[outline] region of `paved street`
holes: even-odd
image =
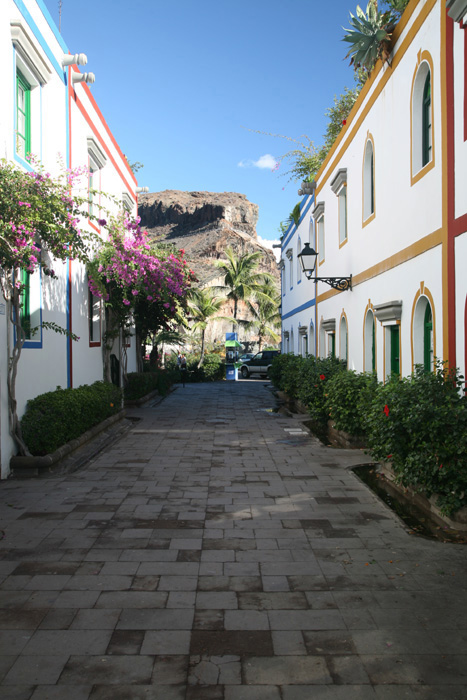
[[[267,382],[252,380],[180,387],[159,404],[131,411],[141,418],[125,436],[79,471],[63,476],[0,483],[0,640],[0,698],[11,700],[342,700],[459,700],[467,698],[467,547],[428,540],[409,534],[396,517],[346,468],[369,460],[362,452],[327,448],[301,430],[299,420],[269,411],[276,403]]]

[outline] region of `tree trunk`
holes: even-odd
[[[205,330],[204,328],[201,332],[201,350],[200,359],[197,366],[199,370],[202,365],[204,360],[205,346]]]
[[[4,293],[5,299],[9,308],[9,319],[11,324],[16,331],[16,338],[12,353],[8,352],[8,359],[9,363],[7,380],[8,396],[8,408],[10,433],[17,445],[21,455],[30,456],[30,453],[23,439],[20,422],[17,413],[16,386],[17,371],[23,345],[25,341],[25,333],[21,323],[20,309],[21,307],[20,290],[12,285],[9,296]],[[16,270],[13,275],[13,281],[17,276]],[[7,336],[9,340],[9,328],[7,328]]]

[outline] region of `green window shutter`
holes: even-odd
[[[426,372],[430,372],[433,368],[433,327],[431,307],[430,304],[427,304],[424,320],[424,368]]]
[[[400,359],[399,355],[400,351],[400,329],[398,325],[393,325],[395,326],[390,326],[390,339],[391,361],[391,374],[395,374],[400,375]]]
[[[329,354],[331,357],[335,357],[335,335],[334,333],[330,333],[330,338],[329,336],[330,344],[330,349]]]
[[[431,75],[429,71],[426,78],[423,92],[422,115],[422,166],[427,165],[431,159],[431,149],[432,147],[431,140]]]
[[[17,90],[16,131],[16,151],[21,157],[26,158],[27,154],[31,152],[31,124],[30,101],[30,96],[31,90],[29,85],[21,73],[17,70],[17,75],[16,86]]]

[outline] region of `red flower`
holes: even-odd
[[[383,410],[383,411],[388,418],[389,415],[389,408],[387,404],[386,404]]]
[[[439,469],[442,469],[443,468],[443,464],[440,464],[439,467]]]
[[[325,375],[324,374],[320,374],[320,380],[324,380],[325,379]]]
[[[390,454],[388,455],[387,455],[386,459],[388,459],[392,458],[392,456],[394,455]]]
[[[347,121],[345,118],[343,121],[342,119],[342,124],[345,126],[347,122]]]

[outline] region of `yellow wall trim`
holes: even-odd
[[[441,244],[444,239],[444,234],[443,229],[439,229],[417,241],[411,245],[362,272],[352,276],[352,287],[362,284],[370,279],[390,270],[424,253]],[[331,289],[317,297],[317,303],[321,303],[335,295],[343,293],[337,290]]]

